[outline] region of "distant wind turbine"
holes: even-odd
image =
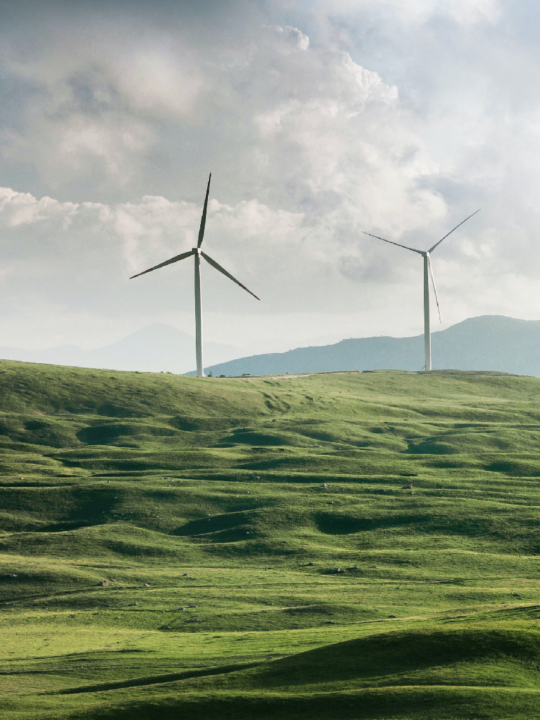
[[[409,247],[363,231],[365,234],[375,238],[417,253],[423,256],[424,262],[424,336],[425,362],[425,370],[430,371],[432,367],[431,338],[430,323],[430,304],[429,279],[430,275],[432,283],[438,310],[440,323],[442,323],[440,309],[430,255],[445,239],[468,220],[480,211],[479,209],[466,218],[455,227],[427,251],[424,251]]]
[[[194,255],[195,267],[195,309],[196,331],[196,351],[197,377],[204,377],[203,360],[203,339],[201,293],[200,262],[201,256],[212,266],[241,287],[258,300],[259,298],[208,255],[200,249],[203,241],[205,230],[211,175],[210,173],[199,231],[197,247],[189,251],[176,256],[164,262],[131,277],[130,279],[137,277],[176,262],[180,261]]]

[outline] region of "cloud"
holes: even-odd
[[[451,17],[462,25],[469,26],[475,23],[482,22],[494,23],[498,21],[502,14],[501,4],[496,0],[456,0],[452,0],[447,8],[442,7],[439,11],[446,12]]]
[[[63,203],[46,196],[38,200],[29,193],[21,193],[9,188],[0,188],[0,221],[8,229],[22,225],[26,225],[49,220],[60,220],[60,224],[64,230],[70,225],[72,216],[77,210],[77,204],[69,202]]]
[[[302,31],[295,27],[287,25],[286,27],[276,26],[276,32],[285,36],[290,42],[293,48],[301,50],[308,50],[310,45],[309,37],[302,32]]]
[[[369,0],[334,0],[331,4],[323,0],[311,4],[318,17],[332,17],[337,20],[346,20],[354,29],[354,19],[360,15],[365,18],[371,18],[369,25],[373,26],[375,18],[377,23],[386,22],[396,23],[408,29],[419,28],[435,19],[449,19],[466,27],[479,23],[494,23],[499,20],[503,12],[502,3],[498,0],[446,0],[442,3],[435,3],[430,0],[409,0],[405,3],[400,0],[380,0],[375,4]]]
[[[406,129],[396,87],[385,84],[379,75],[354,61],[348,52],[311,46],[307,34],[292,24],[251,26],[238,36],[221,38],[215,46],[211,29],[196,42],[191,28],[172,23],[171,29],[131,17],[121,34],[117,23],[107,25],[87,15],[77,23],[71,20],[41,28],[41,41],[32,52],[21,52],[16,35],[6,37],[5,69],[20,87],[20,110],[3,132],[3,156],[13,164],[31,166],[42,184],[58,193],[68,188],[78,201],[147,194],[170,196],[173,187],[179,196],[185,196],[189,177],[181,169],[196,162],[213,166],[238,202],[255,186],[263,202],[275,205],[306,203],[323,208],[345,188],[347,172],[366,175],[384,172],[384,165],[406,164],[406,157],[414,158],[405,177],[405,185],[414,183],[414,175],[432,171],[433,165],[417,137]]]
[[[129,283],[128,276],[194,245],[208,171],[214,172],[206,244],[219,261],[264,299],[259,307],[210,268],[205,268],[205,309],[209,316],[227,312],[227,322],[250,323],[251,333],[290,325],[291,344],[305,325],[307,338],[344,328],[348,334],[421,330],[418,258],[363,236],[362,229],[417,247],[429,247],[457,222],[481,205],[483,212],[439,248],[433,262],[447,321],[490,310],[531,317],[540,312],[535,300],[523,305],[540,267],[536,243],[538,216],[539,93],[536,81],[539,62],[532,5],[501,0],[381,2],[341,0],[209,3],[205,2],[99,3],[99,10],[46,0],[31,12],[18,4],[0,27],[0,90],[5,99],[0,134],[1,291],[5,324],[47,307],[47,322],[74,329],[77,312],[88,323],[88,343],[102,327],[133,328],[158,318],[191,317],[191,274],[187,263]]]

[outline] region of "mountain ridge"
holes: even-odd
[[[444,330],[432,333],[433,369],[488,370],[540,377],[540,320],[525,320],[496,315],[486,315],[467,319]],[[347,339],[331,345],[298,348],[282,353],[271,353],[241,358],[207,367],[206,371],[216,375],[262,375],[313,372],[390,369],[418,371],[423,369],[423,335],[402,338],[383,336]]]
[[[0,347],[0,355],[2,359],[100,369],[155,372],[166,371],[182,374],[189,370],[193,363],[195,341],[193,336],[162,323],[153,323],[110,344],[96,349],[86,350],[74,345],[68,344],[40,350],[28,350],[10,347]],[[209,342],[205,346],[205,353],[211,363],[238,356],[242,351],[236,347]]]

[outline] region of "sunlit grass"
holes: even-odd
[[[299,379],[209,379],[64,368],[2,361],[0,379],[0,706],[4,717],[233,718],[536,718],[539,686],[540,546],[539,500],[540,380],[519,377],[362,374],[313,376]]]

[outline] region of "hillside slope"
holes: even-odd
[[[540,683],[540,526],[538,522],[540,463],[540,381],[534,378],[484,375],[349,374],[288,379],[211,379],[65,368],[2,361],[0,367],[0,710],[5,718],[178,718],[311,718],[328,720],[362,718],[537,718]]]
[[[540,321],[529,321],[497,316],[484,316],[468,319],[448,329],[432,333],[433,369],[488,370],[535,376],[540,376]],[[329,346],[298,348],[287,352],[252,356],[210,366],[206,369],[216,375],[238,376],[244,373],[255,375],[383,369],[421,370],[424,364],[423,336],[403,338],[380,337],[349,339]]]

